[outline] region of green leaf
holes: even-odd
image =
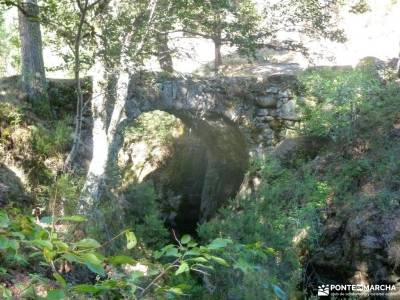
[[[131,231],[126,231],[125,236],[126,234],[127,244],[127,249],[131,249],[135,247],[137,244],[137,240],[135,234]]]
[[[0,285],[0,293],[1,299],[10,300],[12,299],[12,294],[10,290],[5,287],[1,284]]]
[[[201,255],[201,252],[197,249],[192,249],[190,250],[185,252],[185,256],[197,256]]]
[[[128,256],[118,255],[120,256],[115,256],[111,257],[108,259],[109,263],[113,264],[114,265],[128,264],[132,264],[136,261],[134,259]]]
[[[196,257],[194,258],[188,259],[187,261],[195,262],[200,263],[207,263],[208,261],[206,258],[202,257]]]
[[[6,228],[10,225],[10,221],[8,216],[5,212],[1,211],[0,212],[0,228]]]
[[[174,293],[172,294],[178,295],[180,296],[184,294],[181,288],[177,287],[172,287],[168,289],[167,292]]]
[[[191,236],[186,234],[187,235],[182,236],[180,243],[181,241],[181,244],[186,244],[190,242],[191,240]]]
[[[2,235],[0,235],[0,250],[7,249],[9,246],[9,239]]]
[[[67,253],[62,256],[62,257],[68,261],[68,262],[73,263],[73,262],[78,263],[82,262],[81,258],[76,255],[72,253]]]
[[[165,253],[164,256],[180,257],[181,256],[178,252],[178,249],[174,248],[170,248],[172,249],[168,249]]]
[[[103,267],[102,261],[98,259],[98,257],[93,253],[85,253],[80,255],[84,264],[93,272],[100,275],[105,275],[105,271]]]
[[[195,247],[199,244],[195,242],[190,242],[186,245],[191,248],[194,247]]]
[[[31,244],[41,249],[47,248],[51,250],[53,249],[53,244],[48,240],[41,240],[38,239],[31,241]]]
[[[61,241],[57,240],[55,241],[53,241],[54,246],[58,249],[56,250],[63,251],[67,251],[69,248],[68,244],[65,243]]]
[[[251,265],[247,263],[247,261],[242,258],[239,258],[239,260],[235,262],[236,263],[232,266],[236,269],[240,269],[243,273],[247,273],[251,268]]]
[[[225,267],[229,267],[229,264],[223,259],[219,257],[215,256],[210,256],[210,258],[219,264],[225,266]]]
[[[95,249],[100,247],[101,246],[96,240],[89,238],[85,238],[87,239],[83,239],[78,242],[74,244],[76,248],[84,249],[88,249],[92,248]]]
[[[65,288],[67,284],[64,278],[58,273],[53,273],[53,276],[60,285],[61,287]]]
[[[43,251],[43,255],[45,258],[47,262],[49,262],[53,260],[53,259],[56,255],[56,251],[49,250],[48,248],[44,248]]]
[[[182,262],[177,270],[176,269],[175,275],[178,275],[182,273],[187,272],[190,270],[189,266],[186,262]]]
[[[104,290],[105,289],[97,286],[86,284],[80,284],[82,285],[77,285],[73,288],[76,292],[81,293],[86,293],[95,294]]]
[[[229,244],[233,242],[229,239],[216,238],[218,239],[214,239],[210,244],[205,247],[210,250],[214,250],[226,247]]]
[[[59,220],[63,221],[78,222],[86,222],[87,220],[88,219],[82,216],[77,215],[73,215],[71,216],[65,216],[59,219]]]
[[[65,299],[65,294],[63,290],[59,289],[55,289],[47,292],[47,297],[46,297],[43,299],[50,300],[58,300]]]

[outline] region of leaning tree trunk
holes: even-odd
[[[128,67],[130,58],[127,51],[132,44],[132,36],[133,32],[129,32],[125,37],[121,45],[119,63],[111,68],[107,68],[105,57],[98,57],[94,70],[94,88],[92,100],[93,134],[93,154],[80,200],[78,209],[80,213],[85,215],[96,222],[102,222],[97,217],[98,213],[97,208],[100,203],[103,191],[107,189],[107,171],[110,161],[114,161],[120,144],[118,142],[117,134],[125,118],[124,113],[128,95],[128,88],[130,77]],[[132,57],[135,57],[142,50],[144,42],[148,32],[148,28],[152,21],[157,2],[156,0],[151,0],[148,7],[149,17],[147,26],[147,30],[133,52]],[[110,80],[116,80],[116,84],[110,84]]]
[[[29,99],[34,102],[45,96],[45,80],[46,82],[43,57],[41,33],[39,19],[39,8],[37,4],[37,0],[27,0],[21,4],[22,9],[19,9],[18,17],[19,21],[19,29],[21,45],[22,80],[24,89]]]
[[[124,118],[124,110],[127,98],[129,78],[129,74],[119,72],[119,74],[108,74],[100,62],[95,65],[95,71],[96,77],[94,81],[94,88],[92,102],[92,109],[93,127],[92,131],[93,145],[93,153],[79,205],[79,212],[87,216],[94,216],[102,195],[106,188],[107,180],[107,168],[109,165],[110,157],[114,158],[118,150],[118,142],[116,142],[116,136],[120,125]],[[117,79],[116,85],[112,85],[115,89],[112,91],[106,91],[110,86],[108,80],[114,80]]]

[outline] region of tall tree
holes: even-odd
[[[45,95],[46,80],[43,56],[42,39],[39,18],[39,8],[36,0],[27,0],[19,4],[18,15],[21,46],[22,80],[24,89],[28,97],[34,102],[38,100]]]
[[[141,64],[151,48],[148,42],[149,37],[154,28],[154,17],[158,2],[154,0],[145,1],[137,0],[133,6],[130,0],[122,1],[110,1],[105,4],[101,15],[97,17],[98,24],[94,25],[100,30],[96,33],[98,51],[94,68],[95,75],[92,102],[93,130],[93,156],[89,168],[79,207],[80,212],[93,217],[95,213],[94,207],[98,205],[107,181],[107,168],[111,162],[115,160],[118,140],[117,133],[124,119],[124,111],[127,98],[128,86],[131,75]]]
[[[256,45],[258,28],[260,20],[260,16],[252,0],[217,0],[203,1],[189,0],[187,1],[177,1],[176,7],[181,23],[179,30],[188,35],[202,37],[211,40],[214,44],[214,67],[215,73],[218,73],[222,63],[222,58],[221,49],[223,45],[236,46],[240,52],[250,53],[254,50]]]

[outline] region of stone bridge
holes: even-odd
[[[273,75],[262,80],[250,77],[173,80],[157,82],[140,78],[132,79],[129,89],[126,111],[128,119],[133,119],[142,113],[157,110],[168,112],[180,118],[204,143],[207,149],[207,171],[205,176],[201,199],[201,220],[209,219],[226,199],[234,196],[243,181],[244,175],[248,167],[249,157],[254,157],[266,153],[293,130],[298,121],[294,96],[297,85],[296,77],[292,75]]]

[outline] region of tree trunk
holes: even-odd
[[[106,186],[107,180],[107,169],[109,162],[114,160],[119,149],[118,141],[116,138],[118,130],[124,118],[124,110],[127,98],[129,75],[120,71],[118,75],[112,74],[108,75],[101,62],[97,62],[94,70],[97,75],[94,81],[94,89],[92,101],[92,107],[93,127],[92,131],[93,143],[93,153],[79,205],[79,213],[83,214],[90,217],[96,215],[96,208],[99,203]],[[111,86],[107,82],[117,79],[117,83],[114,86],[114,91],[104,91]],[[114,103],[113,95],[116,98]],[[111,110],[109,106],[112,106]]]
[[[397,64],[397,69],[396,67],[397,73],[397,78],[400,78],[400,52],[399,54]]]
[[[78,208],[79,213],[86,215],[93,213],[92,209],[96,201],[100,198],[102,186],[105,180],[106,168],[108,156],[109,144],[107,138],[107,112],[106,108],[107,104],[107,96],[104,90],[107,79],[106,72],[103,65],[98,61],[94,68],[94,74],[96,74],[93,83],[93,94],[91,104],[93,123],[92,133],[93,143],[92,159],[88,171],[87,176]]]
[[[168,46],[168,37],[167,33],[160,33],[158,36],[158,51],[157,55],[161,70],[165,72],[172,73],[173,73],[173,63],[172,59],[171,52]]]
[[[107,168],[110,162],[114,162],[120,145],[117,135],[119,130],[122,126],[125,117],[124,112],[128,95],[128,88],[130,77],[127,68],[130,58],[127,51],[132,44],[131,39],[133,32],[129,32],[125,37],[121,45],[120,55],[118,64],[112,66],[106,65],[106,57],[98,56],[96,62],[93,74],[95,74],[93,88],[92,107],[93,127],[92,131],[93,137],[93,154],[83,190],[81,196],[78,209],[79,213],[86,215],[94,222],[102,222],[98,218],[98,213],[97,208],[100,202],[103,191],[107,188]],[[149,13],[148,27],[151,24],[157,2],[156,0],[149,1],[148,9]],[[131,57],[134,57],[141,51],[148,32],[146,30]],[[98,45],[102,45],[100,39]],[[109,81],[116,81],[116,84]]]
[[[22,80],[24,89],[29,99],[34,102],[41,99],[45,94],[45,80],[46,82],[43,57],[41,33],[39,19],[39,8],[37,4],[37,0],[27,0],[21,5],[23,10],[20,9],[18,14],[21,45]]]
[[[222,63],[221,46],[222,46],[221,37],[219,36],[213,39],[215,50],[214,68],[215,74],[217,74],[221,71],[220,70]]]
[[[74,76],[76,88],[77,101],[75,123],[74,138],[71,150],[68,155],[64,164],[64,169],[69,169],[78,152],[81,140],[82,123],[83,113],[83,94],[81,85],[80,70],[81,63],[80,58],[80,50],[83,27],[86,17],[88,6],[88,0],[85,0],[84,4],[80,6],[80,19],[78,24],[78,28],[74,44]]]

